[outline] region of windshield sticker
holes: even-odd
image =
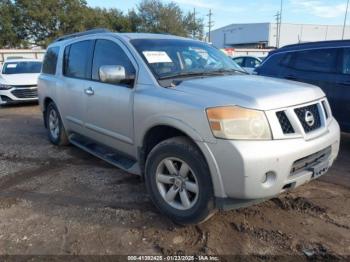
[[[143,51],[143,53],[148,62],[148,63],[152,64],[153,63],[171,63],[173,62],[166,52],[162,51]]]
[[[17,66],[17,64],[9,64],[8,63],[7,68],[16,68]]]

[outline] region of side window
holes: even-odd
[[[246,57],[245,62],[245,67],[250,68],[254,68],[258,66],[259,66],[260,62],[260,61],[254,58],[250,57]]]
[[[238,57],[240,58],[235,58],[233,59],[235,63],[236,62],[239,66],[243,67],[241,66],[244,66],[243,61],[244,63],[244,58],[242,57]]]
[[[289,52],[285,54],[284,54],[281,60],[280,61],[280,65],[286,67],[292,67],[293,59],[295,57],[295,53],[293,52]]]
[[[100,40],[96,41],[93,61],[92,70],[92,79],[98,81],[100,80],[99,75],[99,68],[104,65],[119,65],[124,67],[128,75],[135,75],[135,69],[129,58],[118,44],[108,40]]]
[[[345,74],[350,74],[350,48],[344,48],[343,51],[342,68],[342,73]]]
[[[42,72],[46,74],[56,75],[56,69],[59,51],[59,47],[52,47],[47,50],[43,63]]]
[[[298,70],[310,71],[319,72],[328,72],[328,73],[336,71],[337,49],[319,49],[315,50],[302,51],[298,52],[294,64],[294,68]]]
[[[91,74],[90,70],[91,66],[91,59],[92,53],[93,41],[89,40],[78,42],[70,45],[65,48],[64,57],[64,63],[63,74],[66,76],[76,78],[87,79],[91,79]]]
[[[257,68],[258,73],[264,75],[276,75],[276,72],[279,72],[280,68],[280,63],[283,58],[284,55],[282,54],[275,54],[268,57],[266,58],[264,62],[261,66]]]

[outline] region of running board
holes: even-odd
[[[105,146],[79,135],[75,134],[71,134],[69,137],[69,141],[74,145],[103,160],[121,169],[133,174],[141,175],[141,171],[137,161],[122,154],[110,148]]]

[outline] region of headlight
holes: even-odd
[[[12,86],[4,84],[0,84],[0,90],[7,90],[12,88]]]
[[[226,107],[221,107],[211,108],[207,109],[207,115],[210,125],[212,131],[215,137],[220,138],[228,139],[247,140],[271,140],[272,138],[270,127],[264,112],[257,110],[248,109],[236,106],[230,106]]]

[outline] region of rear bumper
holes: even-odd
[[[209,162],[210,169],[219,177],[215,193],[216,197],[227,198],[240,199],[242,203],[254,201],[262,199],[270,198],[288,189],[292,189],[301,185],[315,178],[314,172],[309,168],[301,169],[293,173],[292,168],[295,162],[299,160],[329,148],[330,149],[326,159],[319,160],[314,164],[319,164],[319,161],[323,161],[323,165],[328,166],[319,174],[323,174],[333,163],[338,154],[340,139],[340,132],[338,123],[333,119],[328,127],[328,131],[321,136],[307,141],[302,138],[266,141],[234,141],[217,139],[217,143],[212,144],[208,143],[206,147],[209,152],[205,153],[207,159],[211,158]],[[267,180],[266,178],[267,173],[271,175]]]

